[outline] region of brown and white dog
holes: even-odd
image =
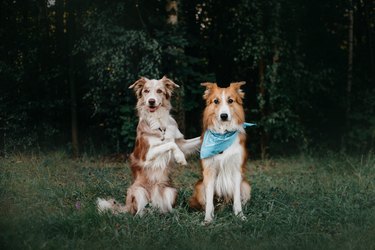
[[[203,131],[202,140],[203,140],[207,130],[219,135],[223,135],[229,132],[234,134],[233,143],[224,151],[210,157],[201,159],[203,178],[195,184],[193,195],[190,200],[190,207],[198,209],[205,209],[205,216],[204,223],[209,223],[213,220],[214,214],[214,195],[218,198],[223,198],[225,202],[233,201],[233,213],[242,219],[246,219],[242,211],[242,204],[245,204],[250,198],[251,188],[249,184],[245,179],[244,174],[246,168],[247,152],[245,147],[246,135],[243,125],[245,121],[244,111],[242,106],[244,94],[240,88],[246,82],[237,82],[231,83],[229,87],[225,88],[218,87],[216,83],[202,83],[201,85],[207,87],[203,96],[206,102],[206,106],[203,115]]]
[[[130,157],[130,165],[133,176],[133,184],[128,188],[127,193],[125,206],[122,206],[113,199],[108,200],[98,199],[97,203],[99,211],[111,210],[114,213],[128,212],[132,214],[140,215],[144,214],[146,205],[150,203],[152,207],[159,209],[162,213],[171,212],[177,196],[177,190],[171,186],[169,174],[174,161],[181,165],[187,165],[185,155],[198,151],[201,143],[199,137],[188,140],[185,140],[183,135],[179,130],[176,122],[170,114],[171,106],[170,100],[173,90],[179,86],[165,76],[159,80],[152,79],[152,80],[142,77],[129,87],[135,91],[137,98],[137,108],[139,119],[135,147]]]

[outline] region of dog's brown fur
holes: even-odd
[[[189,140],[185,140],[178,128],[176,121],[169,114],[171,108],[170,99],[174,88],[179,86],[168,78],[164,77],[159,80],[150,80],[146,78],[141,78],[129,87],[133,88],[138,99],[137,106],[139,121],[137,128],[137,135],[134,150],[130,157],[130,165],[133,177],[133,184],[128,188],[126,197],[125,208],[102,199],[98,200],[98,207],[100,211],[110,209],[113,213],[124,212],[142,215],[145,211],[146,204],[151,203],[152,207],[156,208],[163,213],[172,211],[177,195],[177,190],[173,188],[170,182],[170,170],[174,164],[174,160],[179,164],[186,165],[185,154],[189,154],[197,151],[200,145],[200,141],[199,137]]]
[[[203,83],[202,85],[207,87],[203,97],[206,102],[206,107],[203,114],[203,132],[201,138],[203,140],[204,133],[208,129],[223,133],[228,129],[229,131],[238,130],[238,143],[235,150],[231,149],[232,146],[226,150],[220,155],[201,160],[202,171],[203,179],[199,180],[195,185],[192,197],[190,199],[189,203],[192,208],[199,209],[206,209],[205,223],[209,223],[213,218],[212,201],[214,197],[219,198],[223,198],[225,202],[234,201],[234,213],[244,219],[241,207],[236,199],[236,194],[235,187],[231,187],[231,185],[239,187],[240,198],[243,204],[247,202],[250,198],[251,187],[245,178],[244,174],[246,170],[247,153],[246,148],[246,134],[242,126],[245,120],[245,114],[242,106],[244,94],[239,87],[245,82],[239,82],[233,83],[227,88],[220,88],[214,83]],[[230,121],[223,121],[218,118],[222,109],[222,105],[226,105],[225,111],[230,114]],[[229,172],[234,175],[239,176],[238,180],[234,180],[229,176],[225,176]],[[239,161],[234,163],[230,159],[238,154],[240,157]],[[212,194],[207,193],[208,188],[212,190]],[[218,179],[218,175],[224,176],[224,178]],[[228,182],[231,190],[225,190],[228,186]],[[218,188],[222,193],[218,194]],[[227,167],[222,165],[228,164]],[[222,168],[226,168],[225,172]],[[214,189],[211,185],[215,185]]]

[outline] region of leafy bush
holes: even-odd
[[[160,74],[161,50],[157,41],[153,39],[143,30],[130,30],[122,25],[122,17],[127,13],[123,3],[117,3],[109,6],[105,11],[101,11],[94,9],[86,18],[83,26],[86,34],[81,40],[76,48],[76,52],[82,52],[86,54],[87,62],[87,66],[90,84],[89,88],[86,90],[85,99],[91,103],[93,115],[97,117],[98,125],[103,127],[105,131],[110,137],[110,142],[113,146],[117,145],[117,149],[125,147],[125,151],[133,146],[136,121],[134,108],[135,102],[132,91],[128,90],[128,86],[142,76],[158,78]]]

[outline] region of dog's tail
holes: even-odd
[[[122,205],[112,198],[107,200],[106,199],[98,198],[96,202],[98,212],[101,213],[110,212],[113,214],[125,213],[128,212],[128,208],[127,210],[126,206]]]

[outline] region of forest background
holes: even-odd
[[[302,151],[337,150],[344,152],[364,152],[374,148],[375,130],[375,3],[370,0],[341,0],[325,1],[275,0],[191,1],[99,0],[67,0],[29,1],[5,0],[0,2],[0,154],[4,156],[16,151],[47,151],[63,148],[73,156],[83,154],[128,154],[133,148],[136,127],[135,96],[127,87],[141,76],[158,79],[166,75],[182,87],[175,93],[173,114],[187,138],[200,135],[203,104],[201,82],[213,81],[224,87],[232,81],[244,81],[246,121],[258,124],[256,128],[248,129],[248,148],[254,158],[297,153]]]

